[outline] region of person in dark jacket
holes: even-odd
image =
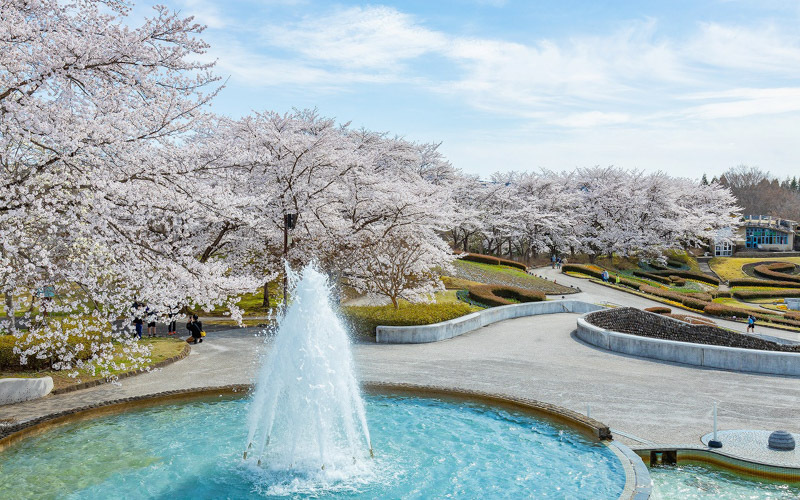
[[[132,308],[133,317],[134,315],[133,323],[135,326],[135,335],[138,339],[142,339],[143,321],[143,316],[142,305],[135,301]]]
[[[191,315],[188,317],[188,321],[186,325],[187,330],[191,333],[192,339],[191,343],[197,344],[198,342],[202,342],[201,328],[199,320],[197,323]],[[186,342],[190,342],[188,338]]]

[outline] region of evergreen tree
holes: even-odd
[[[701,184],[704,185],[709,185],[709,182],[705,173],[703,173],[701,180]]]

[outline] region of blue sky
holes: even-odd
[[[441,150],[458,168],[484,176],[498,170],[571,169],[577,166],[614,165],[698,178],[705,171],[710,177],[740,163],[762,167],[781,177],[800,173],[800,2],[765,0],[579,1],[451,0],[366,3],[292,0],[256,1],[168,0],[166,5],[209,26],[202,37],[213,46],[207,56],[217,61],[216,71],[228,84],[213,105],[215,112],[237,117],[258,110],[288,111],[294,108],[317,107],[323,116],[420,141],[442,143]],[[134,15],[144,15],[151,4],[138,2]]]

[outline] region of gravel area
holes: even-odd
[[[595,312],[587,316],[585,320],[594,325],[606,329],[622,333],[660,339],[701,344],[772,351],[789,352],[800,352],[800,345],[791,345],[781,344],[756,337],[733,332],[713,326],[703,325],[691,325],[652,313],[645,312],[635,308],[625,307]]]

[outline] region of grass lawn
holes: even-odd
[[[762,258],[717,257],[713,258],[709,263],[713,271],[724,280],[751,278],[741,269],[744,265],[762,262],[788,262],[793,264],[800,265],[800,257],[782,257],[766,255]]]
[[[721,297],[719,298],[713,299],[713,302],[721,304],[732,307],[743,308],[743,309],[762,310],[758,305],[751,302],[742,302],[735,298]]]
[[[53,378],[54,384],[54,390],[89,381],[104,378],[99,375],[93,375],[87,370],[78,370],[78,376],[73,378],[69,376],[70,371],[39,370],[41,371],[0,371],[0,378],[31,378],[49,376]],[[184,339],[162,338],[143,338],[140,342],[151,345],[150,361],[146,366],[151,366],[181,353],[186,345]],[[117,375],[131,370],[128,368],[121,368],[111,373]],[[118,360],[123,359],[121,354],[122,346],[118,346]]]
[[[460,260],[456,260],[452,265],[455,269],[453,278],[486,284],[492,284],[521,287],[525,289],[542,291],[548,294],[560,294],[575,293],[575,289],[557,284],[547,280],[533,276],[519,269],[506,266],[493,265]]]
[[[268,314],[270,310],[263,307],[263,300],[264,296],[262,287],[255,293],[246,294],[237,302],[237,306],[244,310],[244,316],[264,316]],[[282,282],[269,282],[268,288],[270,299],[270,305],[274,308],[279,300],[282,300]],[[201,311],[196,314],[206,317],[216,317],[225,318],[224,312],[228,309],[221,307],[209,312]]]

